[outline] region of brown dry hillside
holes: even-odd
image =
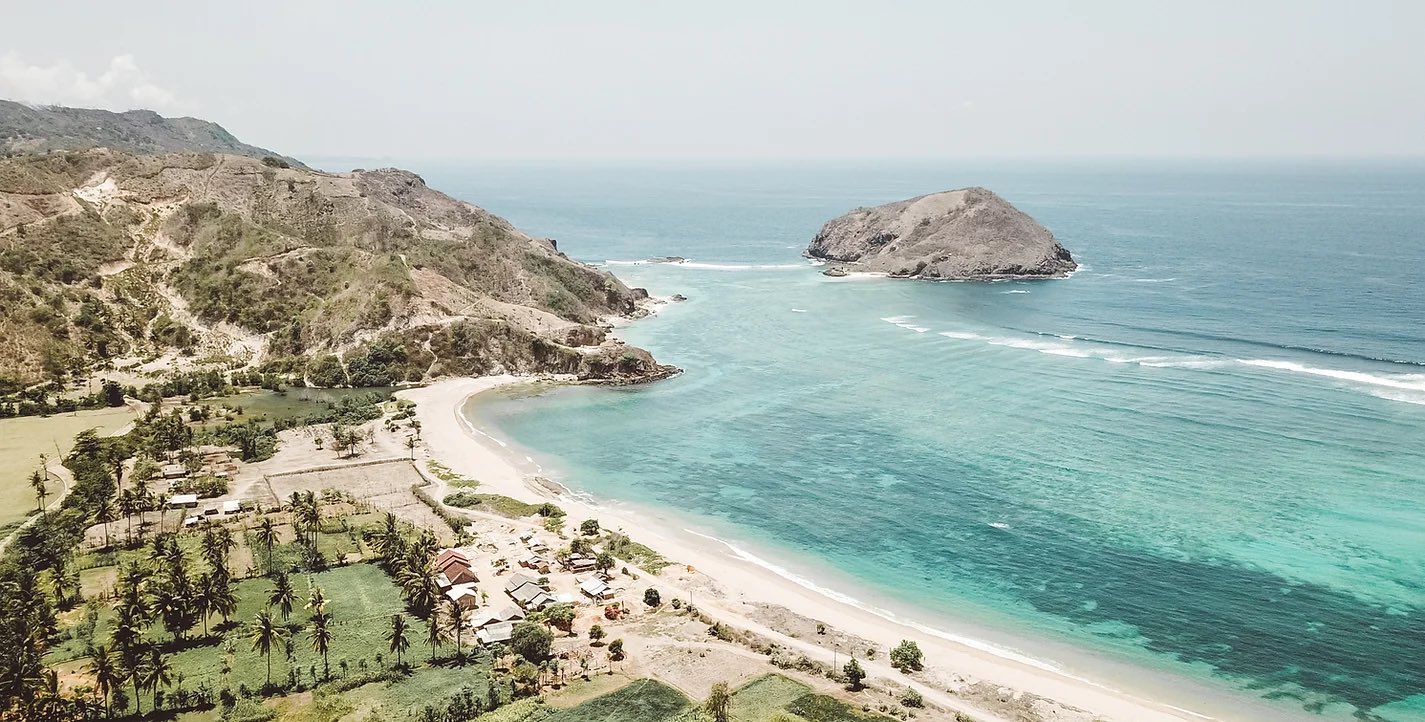
[[[414,173],[391,169],[332,174],[292,166],[278,159],[207,153],[138,154],[102,149],[12,156],[0,160],[0,332],[8,349],[0,355],[0,387],[27,384],[121,357],[148,358],[176,349],[217,363],[302,373],[311,359],[337,353],[355,383],[374,385],[444,373],[552,371],[604,378],[641,378],[667,373],[645,352],[606,340],[599,317],[635,314],[642,292],[629,289],[608,273],[570,260],[548,240],[532,238],[497,216],[431,189]],[[322,381],[340,382],[326,357]]]

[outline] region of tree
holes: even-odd
[[[418,444],[414,435],[408,435],[405,439],[405,445],[410,454],[410,459],[414,461],[414,450]]]
[[[661,596],[659,592],[656,588],[651,587],[646,589],[643,598],[645,604],[651,607],[657,607],[661,602]]]
[[[607,574],[616,566],[617,562],[614,556],[606,550],[598,554],[595,561],[595,565],[598,570]]]
[[[859,691],[866,676],[865,672],[857,660],[853,657],[843,666],[843,673],[847,679],[849,687],[852,691]]]
[[[117,520],[118,516],[118,511],[115,503],[112,497],[107,497],[100,502],[95,512],[95,518],[103,525],[104,539],[104,545],[106,549],[110,546],[110,540],[108,527],[109,523]]]
[[[524,621],[515,625],[512,630],[510,643],[514,652],[531,663],[537,664],[549,658],[552,650],[553,640],[552,634],[541,625],[533,622]]]
[[[454,634],[457,661],[463,663],[464,659],[461,643],[461,631],[463,624],[463,610],[459,603],[454,599],[449,600],[450,610],[450,625]]]
[[[252,649],[265,658],[267,663],[267,685],[271,686],[271,654],[274,648],[288,639],[288,631],[274,621],[268,611],[264,610],[256,615],[250,633],[250,637],[252,641]]]
[[[890,651],[890,661],[893,667],[903,672],[918,671],[923,668],[923,655],[917,644],[909,640],[904,640]]]
[[[274,587],[269,593],[267,601],[268,605],[277,607],[285,623],[289,618],[294,604],[294,594],[289,575],[285,572],[279,572],[274,579]]]
[[[616,661],[624,658],[623,640],[619,638],[610,642],[608,646],[608,653],[611,659]]]
[[[598,644],[600,640],[606,637],[606,633],[602,626],[596,623],[591,626],[588,633],[588,636],[592,644]]]
[[[211,612],[216,612],[221,616],[224,626],[228,624],[230,617],[236,612],[237,600],[230,577],[214,578],[214,585],[208,593],[208,607]]]
[[[596,519],[586,519],[581,523],[580,528],[581,533],[587,536],[593,536],[598,534],[600,530],[600,522]]]
[[[172,669],[161,649],[156,645],[149,650],[148,662],[143,671],[143,686],[149,690],[153,697],[153,708],[157,709],[159,705],[159,686],[167,686],[171,684]]]
[[[123,683],[124,679],[119,666],[114,656],[106,646],[100,645],[90,653],[91,660],[86,669],[94,677],[97,688],[105,702],[106,710],[106,716],[112,717],[112,691]]]
[[[708,698],[705,704],[705,709],[713,718],[715,722],[728,722],[728,714],[731,698],[728,684],[724,681],[720,681],[713,684]]]
[[[438,615],[432,612],[427,620],[427,640],[431,647],[432,653],[431,658],[434,659],[438,656],[438,649],[441,639],[441,630]]]
[[[328,655],[332,637],[329,625],[329,616],[319,608],[312,618],[312,625],[310,633],[312,650],[321,655],[323,662],[323,674],[325,678],[329,678],[329,668]]]
[[[43,513],[45,509],[45,499],[47,495],[47,491],[46,476],[41,474],[39,470],[34,470],[29,477],[29,483],[34,490],[37,503],[37,511]]]
[[[550,606],[544,611],[543,618],[549,624],[567,633],[571,630],[576,615],[572,604],[566,603],[561,603]]]
[[[263,517],[256,530],[255,535],[258,542],[264,545],[266,553],[265,561],[266,573],[270,575],[273,570],[273,548],[278,539],[275,522],[269,517]]]
[[[405,617],[399,613],[391,616],[391,627],[385,638],[389,646],[389,650],[397,656],[397,667],[401,666],[403,654],[409,649],[409,641],[406,634],[407,628]]]

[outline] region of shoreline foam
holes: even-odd
[[[1214,715],[1172,704],[1146,699],[1144,693],[1125,691],[1074,674],[1051,663],[996,645],[922,624],[817,583],[719,538],[652,518],[622,504],[606,504],[561,484],[568,493],[556,495],[530,481],[522,466],[542,471],[537,461],[477,427],[463,413],[468,401],[479,394],[514,384],[531,383],[542,379],[503,376],[447,379],[427,387],[402,391],[401,395],[415,401],[429,455],[460,473],[479,480],[484,490],[532,502],[556,498],[574,513],[596,514],[607,528],[621,528],[668,558],[692,566],[726,594],[708,605],[731,623],[763,633],[772,632],[746,616],[744,606],[751,603],[772,603],[890,647],[901,639],[917,639],[938,682],[944,678],[965,677],[1023,691],[1109,719],[1132,720],[1212,720]],[[1211,708],[1243,712],[1230,718],[1276,718],[1265,708],[1252,715],[1233,700],[1223,699]],[[943,687],[923,690],[932,701],[963,707],[961,698],[940,693]],[[906,681],[879,662],[868,662],[874,675]],[[831,658],[831,651],[803,642],[807,656]],[[705,541],[714,541],[727,550],[709,548]],[[1184,678],[1184,686],[1197,686]]]

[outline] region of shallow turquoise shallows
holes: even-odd
[[[601,498],[658,508],[821,584],[935,627],[978,632],[1078,671],[1096,659],[1187,679],[1291,717],[1425,719],[1425,176],[1425,166],[1360,163],[1203,163],[732,165],[636,167],[420,167],[432,185],[489,208],[581,260],[605,264],[628,283],[691,299],[626,330],[625,337],[687,373],[641,389],[570,389],[480,404],[473,412],[551,467],[563,482]],[[992,188],[1049,227],[1083,265],[1068,281],[944,283],[826,278],[798,255],[822,222],[852,208],[972,184]],[[678,266],[629,263],[666,254],[694,259]]]

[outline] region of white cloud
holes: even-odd
[[[48,66],[30,64],[13,51],[0,56],[0,97],[24,102],[101,108],[118,111],[142,108],[171,113],[179,110],[181,105],[174,93],[153,82],[139,66],[132,55],[124,54],[113,57],[103,71],[95,77],[63,60]]]

